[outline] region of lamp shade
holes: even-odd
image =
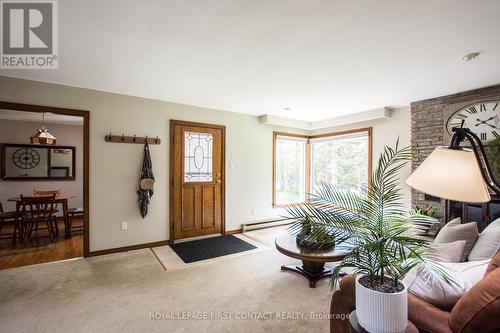
[[[406,181],[408,185],[416,190],[438,197],[454,201],[475,203],[488,202],[491,198],[486,184],[483,179],[479,165],[473,151],[466,149],[450,149],[447,147],[438,147],[433,151],[411,175]]]
[[[37,132],[30,137],[30,140],[32,144],[54,145],[56,142],[56,138],[50,133],[48,131],[44,126],[45,122],[44,123],[45,117],[45,113],[42,113],[42,124],[41,128],[38,129]]]
[[[48,132],[48,130],[43,127],[42,128],[37,130],[37,132],[30,137],[30,141],[34,144],[38,144],[51,145],[56,143],[56,139],[53,135]]]

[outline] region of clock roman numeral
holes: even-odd
[[[480,133],[480,137],[482,141],[485,141],[487,138],[487,134],[485,133]]]
[[[484,103],[480,104],[480,112],[486,111],[486,107]]]
[[[478,112],[476,108],[474,107],[476,106],[474,106],[469,107],[471,108],[464,110],[470,114],[476,114]]]
[[[495,131],[492,132],[492,133],[494,137],[498,138],[500,136],[499,133],[498,133]]]
[[[450,128],[459,127],[461,127],[461,122],[457,122],[459,123],[450,123]]]
[[[493,110],[494,111],[495,111],[499,103],[497,102],[494,107]]]
[[[463,114],[459,114],[455,115],[455,118],[464,119],[464,120],[468,118],[468,116]],[[469,112],[468,110],[465,111]]]

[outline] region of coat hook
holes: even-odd
[[[134,133],[133,141],[135,144],[136,140],[136,136]]]
[[[124,142],[124,134],[122,134],[122,136],[121,141]]]

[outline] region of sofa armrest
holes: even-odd
[[[422,299],[408,292],[408,319],[418,328],[419,332],[438,333],[453,333],[449,325],[449,321],[450,313],[442,310],[436,307]]]
[[[331,302],[330,311],[330,333],[350,333],[349,314],[355,309],[355,275],[347,275],[340,280],[340,289],[334,292]]]

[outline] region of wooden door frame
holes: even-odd
[[[83,244],[83,257],[89,257],[90,253],[89,248],[89,226],[90,192],[89,188],[90,164],[90,142],[89,138],[90,134],[90,112],[87,110],[81,110],[55,107],[38,105],[34,105],[8,102],[4,101],[0,101],[0,109],[6,109],[11,111],[45,113],[49,113],[82,117],[84,121],[83,130],[84,139],[83,146],[83,195],[84,217]]]
[[[173,194],[175,160],[174,153],[174,128],[176,125],[191,126],[205,128],[219,129],[222,131],[221,154],[221,173],[222,177],[221,190],[221,234],[226,236],[226,218],[225,203],[226,165],[225,161],[226,139],[226,127],[222,125],[203,123],[186,121],[171,119],[170,122],[170,142],[169,147],[170,151],[169,176],[169,233],[169,241],[170,245],[174,244],[175,239],[174,222],[173,220],[174,216],[173,212],[174,202],[174,192]]]

